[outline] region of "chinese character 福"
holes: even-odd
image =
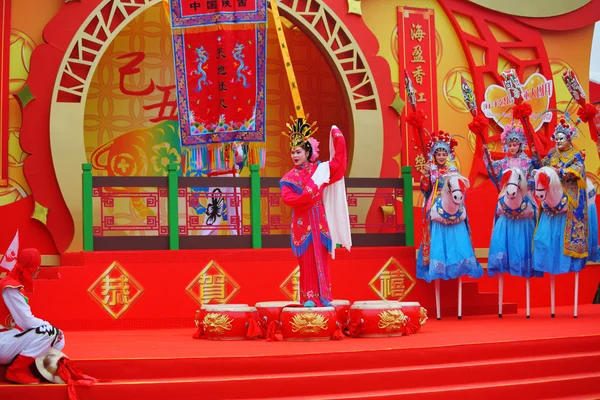
[[[396,270],[391,271],[387,270],[380,275],[381,290],[381,294],[384,299],[392,298],[396,298],[400,299],[404,297],[405,288],[404,281],[404,274],[400,272],[402,271]]]

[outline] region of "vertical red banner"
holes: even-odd
[[[417,108],[423,111],[426,117],[424,128],[431,133],[438,130],[437,116],[437,80],[434,11],[430,9],[413,8],[400,6],[398,10],[399,67],[400,97],[406,102],[406,91],[404,87],[404,71],[407,71],[413,83],[416,93]],[[412,135],[417,133],[406,123],[406,117],[411,110],[407,103],[403,113],[402,126],[404,149],[402,157],[403,165],[413,166],[413,178],[418,182],[428,157],[419,149],[415,149],[415,144],[419,141],[414,141]]]
[[[2,0],[0,12],[1,27],[0,28],[0,122],[0,187],[8,186],[8,148],[9,126],[9,95],[10,37],[10,10],[11,0]]]

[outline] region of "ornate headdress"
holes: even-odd
[[[504,152],[508,152],[508,145],[510,141],[518,141],[522,146],[522,150],[527,144],[527,140],[524,131],[523,127],[519,121],[513,120],[512,122],[505,126],[503,131],[501,135],[501,140],[503,147]]]
[[[446,151],[451,159],[454,157],[454,149],[458,142],[448,133],[440,130],[438,133],[431,134],[429,142],[426,144],[429,157],[432,158],[435,152],[442,149]]]
[[[290,144],[290,148],[300,147],[305,144],[308,140],[318,129],[316,126],[316,122],[309,124],[305,119],[301,118],[295,119],[291,117],[292,124],[288,123],[286,125],[289,130]]]
[[[570,141],[574,140],[573,139],[577,134],[577,129],[576,127],[572,127],[571,125],[567,123],[565,119],[561,119],[556,127],[552,137],[553,140],[556,140],[556,135],[560,133],[564,134],[567,138]]]
[[[319,152],[319,142],[311,136],[317,132],[316,122],[309,124],[304,118],[299,118],[295,120],[291,117],[292,124],[288,123],[286,125],[289,130],[290,144],[290,148],[293,149],[297,147],[309,146],[312,152],[310,159],[313,163],[318,158]],[[308,113],[305,118],[308,118]]]

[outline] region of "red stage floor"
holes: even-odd
[[[515,399],[600,398],[600,305],[580,305],[579,319],[572,318],[572,307],[558,307],[556,319],[550,318],[549,308],[532,309],[532,319],[525,319],[524,314],[506,315],[501,319],[494,316],[479,316],[428,321],[420,333],[408,337],[317,342],[308,343],[251,341],[221,342],[190,339],[194,329],[126,330],[66,332],[67,344],[66,352],[86,373],[108,381],[89,388],[77,388],[81,399],[180,398],[199,397],[203,399],[301,398],[438,399],[490,399],[511,397]],[[59,385],[40,385],[34,387],[0,384],[0,397],[11,399],[66,399],[66,387]]]
[[[193,329],[127,330],[66,332],[67,346],[65,351],[73,359],[145,358],[240,357],[271,355],[319,354],[325,352],[369,351],[414,348],[429,348],[437,346],[446,346],[523,341],[593,335],[598,335],[600,341],[600,305],[585,305],[579,307],[579,318],[573,319],[573,307],[558,307],[556,318],[551,319],[549,309],[543,308],[532,308],[531,319],[526,319],[523,314],[505,315],[501,319],[496,316],[483,316],[465,317],[461,320],[450,317],[438,321],[430,317],[420,333],[406,337],[357,339],[349,338],[342,341],[302,342],[279,342],[269,343],[263,340],[245,341],[226,341],[192,340]]]

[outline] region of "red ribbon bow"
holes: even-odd
[[[468,124],[468,129],[476,135],[482,135],[487,132],[489,124],[488,120],[485,116],[479,115],[478,115],[473,118],[472,122]]]
[[[532,113],[532,106],[528,103],[522,103],[513,107],[513,118],[515,119],[519,119],[528,118]]]
[[[407,123],[415,128],[420,129],[424,127],[425,116],[424,112],[420,109],[415,110],[417,111],[411,112],[409,113],[406,119]]]

